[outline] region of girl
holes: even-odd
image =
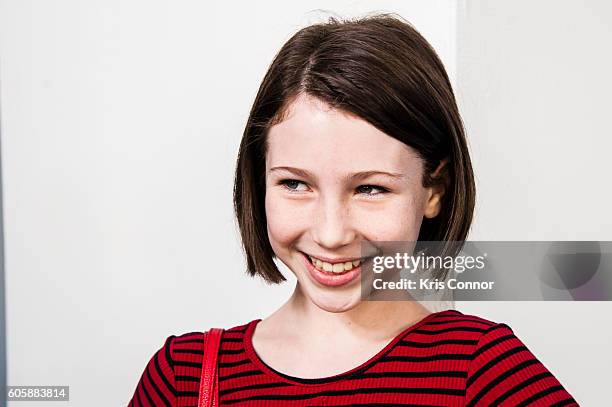
[[[578,405],[559,382],[513,333],[508,325],[452,310],[432,312],[406,294],[403,301],[363,301],[360,280],[363,262],[369,260],[362,251],[363,243],[382,241],[465,241],[471,224],[475,198],[474,179],[462,123],[446,71],[432,47],[411,25],[392,15],[377,15],[355,20],[341,21],[334,19],[302,29],[283,46],[271,65],[258,91],[242,138],[235,175],[234,203],[249,273],[276,284],[285,280],[273,260],[277,257],[298,279],[292,297],[273,314],[224,331],[218,359],[220,405],[244,406],[370,406]],[[161,349],[153,355],[136,388],[129,406],[194,406],[197,402],[203,355],[201,331],[169,336]]]

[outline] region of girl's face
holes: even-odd
[[[438,214],[443,190],[434,187],[424,188],[421,183],[423,162],[413,149],[379,130],[364,120],[344,112],[332,109],[322,101],[306,95],[300,95],[291,106],[285,120],[271,127],[268,134],[268,150],[266,156],[266,188],[265,205],[269,240],[276,255],[296,276],[302,292],[309,300],[320,308],[332,312],[343,312],[355,307],[361,299],[360,268],[348,265],[349,261],[361,259],[361,242],[390,241],[416,241],[423,217],[433,217]],[[315,269],[306,255],[328,259],[332,267],[323,263],[318,264],[322,271]]]

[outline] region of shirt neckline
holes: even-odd
[[[346,379],[357,373],[362,371],[368,368],[375,363],[387,353],[406,335],[424,324],[436,316],[448,312],[458,312],[454,310],[446,310],[432,313],[431,313],[417,322],[409,326],[397,335],[385,346],[373,356],[364,362],[349,370],[335,375],[318,378],[302,378],[289,375],[276,370],[263,361],[256,352],[253,346],[252,337],[256,326],[262,319],[257,319],[250,322],[248,325],[243,338],[243,345],[246,353],[251,362],[259,369],[267,375],[272,377],[276,380],[299,386],[320,386]]]

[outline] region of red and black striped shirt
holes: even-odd
[[[251,340],[254,329],[259,319],[225,331],[219,355],[219,385],[220,405],[227,406],[491,406],[578,406],[577,402],[513,332],[508,325],[491,321],[454,310],[447,310],[432,314],[406,329],[368,361],[347,372],[326,378],[304,379],[290,376],[277,371],[263,362],[255,352]],[[153,406],[196,406],[203,355],[203,332],[193,332],[168,337],[164,345],[152,356],[141,377],[128,407]]]

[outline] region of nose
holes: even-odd
[[[352,223],[350,211],[350,206],[337,199],[328,197],[327,200],[323,198],[319,200],[315,213],[312,219],[312,225],[311,230],[313,239],[318,245],[331,251],[349,244],[355,240],[355,231]]]

